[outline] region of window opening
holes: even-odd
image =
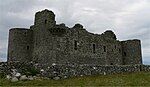
[[[125,64],[125,58],[123,56],[123,62],[122,60],[124,66]]]
[[[77,50],[77,41],[75,39],[74,44],[74,50]]]
[[[27,46],[27,50],[29,50],[29,46]]]
[[[45,20],[45,24],[47,24],[47,20]]]
[[[124,54],[125,57],[127,55],[125,51]]]
[[[119,49],[120,54],[121,53],[121,49]]]
[[[106,46],[103,46],[104,52],[106,52]]]
[[[95,44],[93,44],[93,53],[95,53],[95,48],[96,48]]]

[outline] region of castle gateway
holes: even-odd
[[[31,62],[31,61],[40,65],[44,67],[46,67],[57,64],[67,64],[80,65],[84,64],[91,65],[131,65],[142,64],[141,47],[141,45],[140,40],[134,39],[135,40],[120,41],[116,39],[116,36],[112,31],[108,30],[101,34],[94,34],[89,32],[85,29],[84,29],[82,25],[78,24],[75,24],[75,26],[71,28],[68,27],[63,24],[56,24],[55,18],[55,14],[51,11],[47,10],[43,10],[43,11],[38,12],[35,14],[35,18],[34,25],[31,26],[30,29],[20,28],[16,28],[10,29],[9,34],[8,56],[8,62]]]

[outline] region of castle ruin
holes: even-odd
[[[63,24],[56,24],[55,18],[55,14],[51,11],[50,11],[46,9],[45,10],[38,12],[35,14],[35,18],[34,25],[31,26],[30,29],[20,28],[16,28],[10,29],[9,34],[8,56],[8,62],[10,61],[14,62],[17,61],[21,62],[28,61],[33,61],[43,65],[44,66],[48,66],[54,64],[52,63],[59,64],[74,64],[105,65],[129,65],[142,64],[141,47],[141,45],[140,40],[134,39],[135,40],[120,41],[116,39],[116,35],[110,30],[108,30],[101,34],[94,34],[89,32],[85,29],[83,27],[81,24],[76,24],[71,28],[68,27]]]
[[[141,65],[142,63],[141,46],[140,40],[136,39],[132,40],[121,41],[117,40],[116,35],[110,30],[108,30],[101,34],[94,34],[89,32],[80,24],[76,24],[71,28],[68,27],[64,24],[56,24],[55,18],[55,14],[51,11],[50,11],[46,9],[38,12],[35,14],[35,18],[34,25],[31,26],[30,29],[22,28],[14,28],[10,29],[9,33],[8,54],[8,62],[31,62],[31,60],[34,64],[38,64],[43,69],[56,65],[79,65],[100,66],[109,66],[114,65],[112,66],[121,65]]]

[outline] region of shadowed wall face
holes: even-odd
[[[31,61],[32,44],[32,30],[21,28],[14,28],[10,30],[9,33],[9,37],[8,52],[8,61],[21,61],[23,62],[27,61]]]
[[[141,44],[140,40],[130,40],[126,41],[122,41],[123,55],[122,53],[123,57],[123,64],[127,65],[142,64],[142,59],[141,48]]]

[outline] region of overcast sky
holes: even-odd
[[[0,0],[0,61],[6,61],[7,57],[8,32],[10,28],[18,27],[21,28],[29,28],[32,24],[33,26],[34,16],[35,12],[40,11],[46,9],[52,10],[56,15],[56,20],[58,24],[61,23],[65,23],[67,26],[72,27],[75,23],[79,23],[83,25],[89,32],[97,33],[100,34],[106,30],[109,29],[113,30],[117,36],[118,40],[136,39],[140,39],[142,42],[142,52],[144,64],[150,64],[150,0]]]

